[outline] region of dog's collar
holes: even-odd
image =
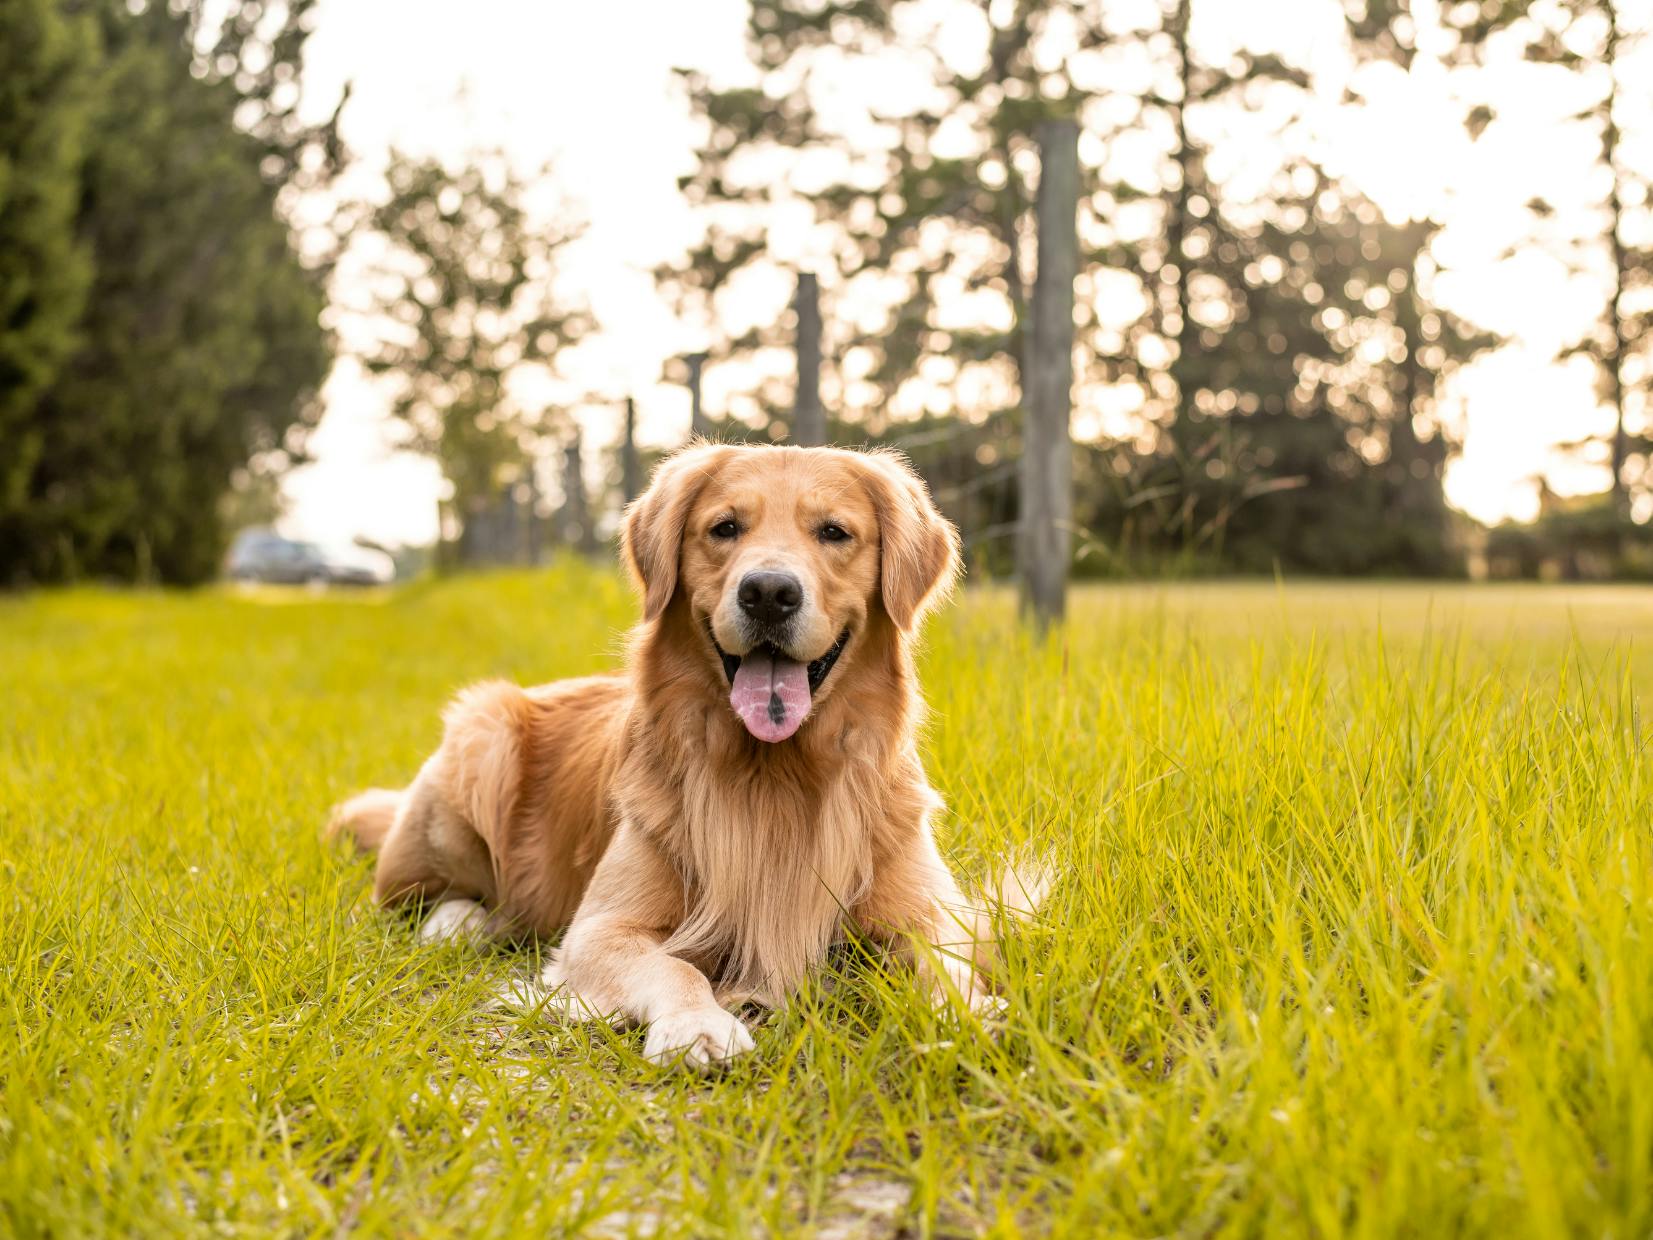
[[[829,650],[807,665],[807,676],[811,696],[817,692],[847,645],[850,635],[850,629],[846,627]],[[727,679],[732,683],[742,661],[742,656],[730,654],[719,645],[708,621],[706,627],[708,637],[721,660]]]

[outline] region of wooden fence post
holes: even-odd
[[[580,432],[576,430],[573,437],[565,447],[563,481],[564,493],[562,531],[563,541],[583,553],[590,553],[595,547],[594,532],[590,517],[583,475]]]
[[[628,397],[625,402],[624,436],[621,446],[621,479],[624,502],[629,505],[639,495],[641,488],[639,461],[636,444],[636,407],[634,398]]]
[[[521,522],[523,504],[518,494],[518,483],[510,483],[502,488],[496,505],[497,523],[495,534],[495,544],[491,557],[494,563],[515,565],[522,562],[523,544],[523,532]]]
[[[689,386],[691,397],[691,435],[698,438],[711,436],[712,431],[711,425],[704,412],[702,390],[702,377],[704,365],[709,356],[706,352],[689,354],[686,359],[689,370]]]
[[[795,307],[796,315],[796,339],[795,344],[797,381],[791,438],[794,443],[803,446],[820,446],[827,442],[825,419],[820,393],[821,343],[821,322],[818,279],[813,273],[801,273],[798,278]]]
[[[525,530],[522,548],[528,565],[537,566],[543,562],[543,547],[542,542],[543,526],[539,511],[540,493],[535,463],[531,461],[528,465],[525,482],[526,496],[524,507]]]
[[[1071,550],[1072,472],[1071,419],[1074,339],[1074,286],[1078,271],[1077,205],[1079,196],[1078,127],[1074,120],[1047,120],[1037,128],[1041,167],[1036,206],[1037,260],[1023,376],[1023,442],[1020,481],[1019,573],[1023,608],[1030,610],[1041,629],[1063,617]]]

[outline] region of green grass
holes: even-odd
[[[1043,916],[1008,944],[1010,1017],[995,1039],[933,1015],[904,975],[852,957],[757,1031],[758,1053],[722,1079],[692,1079],[647,1067],[638,1035],[485,1012],[483,998],[534,954],[417,947],[408,924],[367,904],[367,865],[323,844],[317,830],[331,801],[365,784],[406,780],[438,738],[437,709],[466,680],[499,674],[534,682],[611,666],[634,603],[615,577],[574,568],[415,587],[387,599],[66,593],[0,601],[0,1231],[8,1236],[659,1234],[1006,1235],[1648,1235],[1653,1223],[1653,784],[1639,699],[1653,690],[1653,662],[1630,638],[1653,622],[1653,592],[1603,589],[1227,585],[1083,590],[1064,637],[1040,648],[1018,630],[1005,595],[972,593],[933,623],[925,653],[931,775],[951,805],[940,831],[961,872],[978,878],[1013,848],[1031,845],[1060,875]]]

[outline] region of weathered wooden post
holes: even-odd
[[[711,425],[704,412],[702,390],[702,377],[704,365],[708,358],[708,354],[704,352],[687,355],[686,361],[689,369],[689,386],[691,397],[691,435],[695,437],[709,437],[712,432]]]
[[[519,484],[514,482],[502,487],[495,508],[497,516],[495,533],[496,541],[492,557],[494,563],[514,565],[521,563],[523,549],[521,519],[523,506],[518,491]]]
[[[1037,260],[1023,376],[1023,447],[1020,474],[1019,572],[1022,604],[1042,628],[1063,617],[1069,564],[1072,503],[1071,397],[1074,336],[1074,286],[1078,271],[1077,205],[1079,196],[1078,127],[1074,120],[1047,120],[1037,130],[1041,167],[1036,207]]]
[[[641,486],[639,463],[635,437],[636,429],[636,407],[634,398],[627,397],[625,403],[624,435],[620,449],[621,479],[624,502],[629,505],[640,494]]]
[[[562,531],[563,541],[584,554],[589,554],[594,548],[594,532],[590,518],[583,475],[580,433],[577,429],[565,448],[563,482],[564,493]]]
[[[527,469],[525,482],[526,498],[524,507],[525,527],[523,550],[528,565],[537,566],[543,562],[542,521],[539,511],[540,494],[537,473],[534,463],[530,462]]]
[[[794,443],[803,446],[820,446],[827,442],[825,419],[820,392],[821,345],[821,322],[818,279],[813,273],[801,273],[798,278],[795,307],[797,336],[795,344],[797,384],[791,436]]]

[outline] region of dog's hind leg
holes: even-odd
[[[420,935],[427,942],[504,936],[515,929],[509,908],[501,910],[500,859],[495,853],[508,842],[522,778],[522,736],[531,702],[518,687],[500,682],[475,685],[460,694],[446,712],[443,743],[404,793],[368,792],[340,808],[334,820],[362,840],[379,843],[373,898],[383,906],[422,901],[431,911]]]
[[[494,903],[497,894],[492,858],[485,842],[443,794],[442,785],[429,762],[410,789],[380,850],[375,874],[374,899],[382,905],[394,905],[418,899],[434,906],[419,935],[427,942],[487,937],[496,931],[485,906]]]

